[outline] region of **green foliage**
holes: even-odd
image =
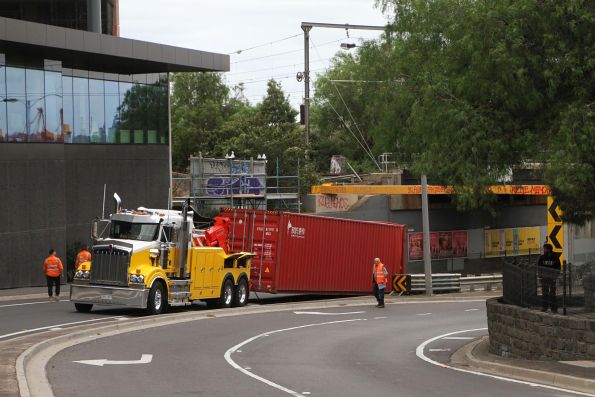
[[[595,46],[595,3],[588,0],[565,1],[551,0],[379,0],[378,4],[391,19],[390,27],[380,40],[366,43],[353,55],[336,56],[333,68],[318,81],[313,113],[319,153],[337,152],[360,161],[365,159],[364,151],[344,128],[344,123],[353,123],[342,102],[346,102],[359,126],[365,141],[375,153],[395,152],[401,164],[419,173],[426,173],[434,182],[454,186],[458,193],[456,200],[460,208],[489,208],[493,200],[486,192],[489,185],[497,183],[513,167],[529,163],[545,164],[547,180],[565,210],[566,219],[581,223],[593,213],[595,198],[594,148],[595,132],[593,121]],[[353,79],[361,82],[347,86],[329,83],[333,79]]]
[[[237,158],[254,158],[263,153],[268,157],[267,170],[269,175],[276,175],[276,159],[279,158],[279,175],[297,175],[297,158],[304,158],[305,149],[302,128],[296,121],[297,111],[292,108],[279,83],[273,80],[269,81],[266,95],[260,104],[253,106],[245,100],[242,86],[234,87],[232,97],[220,74],[210,73],[178,73],[173,78],[174,87],[172,102],[173,161],[175,170],[184,171],[189,165],[189,157],[201,151],[203,156],[222,157],[233,150]]]

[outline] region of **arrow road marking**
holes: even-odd
[[[321,315],[341,315],[358,314],[365,313],[365,311],[344,312],[320,312],[300,311],[294,311],[294,314],[302,314]]]
[[[429,348],[431,349],[427,349],[431,352],[444,352],[451,351],[451,349],[449,348]]]
[[[473,337],[456,337],[453,336],[449,337],[445,337],[441,339],[452,340],[469,340],[476,339]]]
[[[72,361],[78,363],[96,366],[113,365],[128,365],[143,364],[147,364],[152,362],[153,354],[142,354],[141,358],[140,360],[118,361],[103,359],[92,360],[88,360]]]

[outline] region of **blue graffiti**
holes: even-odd
[[[211,177],[207,180],[206,187],[207,196],[225,196],[233,194],[239,194],[264,195],[264,187],[258,177],[240,176],[238,177]]]

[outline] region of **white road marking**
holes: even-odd
[[[385,316],[381,316],[379,317],[374,317],[374,319],[384,319],[389,318]]]
[[[451,351],[451,349],[449,348],[429,348],[431,349],[427,349],[431,352],[442,352]]]
[[[452,340],[469,340],[476,339],[473,337],[458,337],[453,336],[449,337],[445,337],[441,339]]]
[[[19,306],[32,305],[41,304],[45,304],[52,303],[54,302],[46,301],[37,301],[39,302],[34,302],[20,303],[12,304],[0,305],[0,308],[10,307]]]
[[[125,360],[121,361],[113,360],[102,359],[92,360],[88,360],[72,361],[78,363],[89,365],[97,366],[112,365],[130,365],[143,364],[147,364],[152,362],[153,354],[142,354],[141,359],[139,360]]]
[[[480,310],[478,309],[466,309],[465,312],[478,311]]]
[[[302,395],[311,395],[311,392],[302,392]]]
[[[476,329],[470,329],[452,332],[434,337],[427,340],[420,344],[416,349],[416,355],[421,359],[431,364],[444,368],[450,369],[455,371],[477,375],[505,381],[515,383],[527,385],[533,387],[539,387],[551,390],[559,391],[577,395],[595,397],[595,394],[584,393],[572,390],[525,381],[480,372],[451,366],[431,359],[424,354],[424,350],[426,346],[435,341],[445,337],[462,333],[480,331],[484,331],[488,328],[478,328]]]
[[[325,312],[305,311],[294,311],[294,314],[301,314],[322,315],[341,315],[360,314],[365,313],[365,311],[344,312]]]
[[[83,324],[91,322],[113,319],[117,319],[121,316],[115,316],[111,317],[106,317],[94,319],[80,321],[68,323],[58,324],[42,327],[31,329],[27,329],[20,331],[2,335],[0,335],[0,339],[8,338],[14,336],[40,331],[49,330],[53,328],[59,327],[63,327],[73,325]]]
[[[58,327],[53,327],[55,328],[50,328],[50,331],[56,331],[61,330],[64,328]]]
[[[415,315],[419,316],[423,316],[432,315],[432,313],[419,313]]]
[[[342,320],[320,323],[309,324],[270,331],[254,336],[234,346],[227,350],[224,356],[225,360],[234,368],[247,375],[259,381],[295,397],[300,397],[304,395],[302,394],[275,383],[243,368],[234,361],[231,357],[231,355],[245,345],[255,340],[268,335],[288,331],[311,327],[335,324],[360,321],[364,319],[350,319],[348,320]]]

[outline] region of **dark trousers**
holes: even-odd
[[[374,283],[374,295],[376,298],[379,305],[384,305],[384,296],[385,288],[379,288],[377,284]]]
[[[54,277],[46,276],[48,290],[48,294],[51,298],[53,294],[52,290],[52,286],[55,285],[55,292],[56,296],[60,296],[60,277]]]
[[[545,311],[549,307],[553,311],[557,311],[556,290],[556,279],[543,278],[541,279],[542,289],[542,307]]]

